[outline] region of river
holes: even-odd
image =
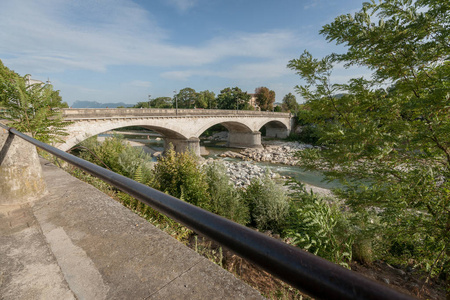
[[[329,182],[324,181],[325,177],[320,171],[308,171],[296,166],[289,166],[280,164],[276,164],[264,162],[257,162],[251,161],[250,163],[257,165],[261,167],[270,169],[272,172],[280,174],[282,176],[288,176],[306,184],[321,188],[328,189],[334,188],[340,186],[339,182],[335,181]],[[155,152],[162,152],[164,149],[164,141],[158,134],[154,133],[128,132],[114,132],[119,133],[127,140],[130,141],[133,146],[142,148],[146,152],[151,154]],[[211,157],[217,159],[232,161],[241,161],[240,159],[224,158],[218,156],[226,151],[232,151],[239,152],[241,149],[228,148],[224,147],[225,142],[219,142],[215,143],[208,141],[206,141],[205,149],[210,153],[203,157],[207,158]],[[113,135],[110,131],[109,133],[100,134],[99,137],[108,137]],[[152,157],[152,161],[156,161],[156,158]],[[204,146],[205,144],[202,140],[201,145]]]

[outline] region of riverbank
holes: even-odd
[[[306,149],[313,148],[313,146],[308,144],[304,144],[297,142],[283,142],[277,141],[277,143],[271,142],[273,143],[263,145],[263,148],[259,149],[248,148],[241,151],[239,153],[231,151],[226,151],[219,156],[223,157],[238,158],[244,160],[250,160],[258,162],[268,162],[278,164],[282,164],[286,165],[293,166],[297,165],[298,161],[295,157],[295,153],[302,150]]]
[[[237,162],[224,160],[220,160],[224,164],[227,170],[227,174],[230,178],[230,181],[238,187],[242,188],[246,188],[250,184],[251,180],[257,178],[261,178],[267,174],[268,177],[278,182],[283,185],[289,178],[288,176],[283,176],[277,173],[272,171],[271,169],[262,167],[254,164],[250,161]],[[323,188],[308,184],[303,183],[307,191],[311,191],[324,197],[335,197],[330,189]],[[209,158],[203,163],[212,163],[218,159]],[[286,185],[286,191],[288,188]]]
[[[262,166],[256,165],[262,163],[269,163],[288,166],[295,167],[298,161],[294,156],[297,151],[313,147],[313,146],[296,142],[288,142],[272,140],[270,141],[264,141],[264,149],[255,149],[247,148],[239,152],[227,151],[221,154],[216,158],[209,158],[203,161],[203,163],[211,163],[212,161],[219,160],[223,162],[227,170],[227,174],[230,178],[231,182],[240,188],[246,188],[254,178],[260,178],[267,174],[272,179],[283,185],[291,176],[284,176],[279,174],[273,167]],[[127,139],[125,135],[126,142],[133,147],[140,147],[145,152],[154,157],[161,155],[161,151],[156,151],[150,147],[145,143]],[[325,197],[334,197],[330,189],[325,188],[306,183],[301,180],[305,184],[306,191],[311,191]],[[225,133],[220,133],[211,138],[215,140],[220,140],[227,137]],[[97,140],[102,141],[107,137],[101,136]],[[243,161],[233,161],[227,159],[240,159]]]

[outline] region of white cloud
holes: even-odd
[[[150,88],[152,85],[152,83],[148,81],[135,80],[124,84],[126,86],[131,86],[141,88]]]
[[[185,12],[196,5],[198,1],[199,0],[165,0],[168,4],[174,7],[179,11],[181,12]]]
[[[287,74],[292,73],[286,67],[288,61],[282,60],[275,59],[277,60],[266,61],[259,63],[253,63],[241,64],[234,66],[230,69],[216,72],[215,75],[219,77],[229,78],[258,80],[265,79],[277,78]]]
[[[288,69],[286,68],[287,60],[279,59],[272,60],[266,60],[255,63],[244,63],[232,65],[227,69],[223,69],[218,71],[212,71],[208,69],[192,69],[180,71],[170,71],[162,73],[160,77],[167,79],[185,81],[194,76],[210,76],[230,79],[243,80],[245,79],[254,80],[277,78],[284,75],[293,73]]]
[[[188,80],[191,76],[198,75],[207,75],[211,73],[208,71],[203,71],[205,72],[199,71],[169,71],[167,72],[163,72],[160,76],[165,79],[175,80],[184,81]]]
[[[258,33],[237,33],[224,37],[216,37],[196,47],[177,45],[170,41],[166,31],[157,26],[150,13],[128,0],[117,0],[112,4],[108,0],[86,1],[82,2],[66,0],[25,0],[21,1],[5,0],[0,11],[0,35],[0,55],[4,56],[6,64],[26,68],[31,72],[52,72],[70,70],[83,70],[106,71],[109,66],[122,65],[160,66],[164,67],[183,66],[202,66],[232,57],[266,58],[271,59],[278,56],[287,49],[299,46],[299,40],[292,31],[278,31]],[[180,8],[194,5],[192,1],[180,2]]]
[[[312,8],[316,7],[319,3],[319,0],[313,0],[309,2],[310,3],[304,5],[304,9],[307,10],[311,8]]]

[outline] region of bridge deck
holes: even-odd
[[[126,108],[122,108],[118,109],[63,109],[62,111],[64,119],[69,120],[94,119],[126,118],[147,117],[231,117],[235,116],[244,117],[270,117],[289,118],[293,115],[289,113],[278,112],[260,111],[238,110],[222,110],[200,109],[148,109]]]
[[[150,224],[93,187],[78,180],[44,160],[41,161],[49,193],[40,200],[30,205],[12,206],[0,206],[0,294],[3,299],[189,299],[261,299],[261,295],[229,273],[207,260]]]

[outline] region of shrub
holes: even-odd
[[[290,207],[289,215],[284,233],[285,238],[291,239],[291,244],[295,245],[323,258],[347,267],[352,257],[352,237],[350,233],[350,227],[346,220],[346,217],[337,204],[330,204],[322,198],[318,197],[312,192],[308,193],[303,184],[294,181],[290,183],[292,201]]]
[[[141,149],[133,147],[125,142],[122,136],[116,134],[115,136],[107,138],[101,143],[97,141],[96,137],[89,138],[81,143],[84,148],[79,149],[79,156],[84,159],[103,167],[107,167],[113,171],[120,174],[133,179],[142,183],[147,183],[152,179],[151,161],[151,157]]]
[[[128,145],[118,156],[118,162],[121,168],[121,171],[123,175],[141,183],[145,184],[149,183],[152,179],[152,168],[151,157],[141,149],[137,148]]]
[[[274,232],[280,232],[287,216],[288,216],[289,205],[288,198],[283,188],[270,179],[267,173],[262,179],[256,178],[252,180],[244,193],[244,198],[249,208],[250,212],[251,224],[260,230],[270,230]]]
[[[204,168],[208,185],[208,191],[210,195],[210,204],[209,202],[210,211],[236,222],[244,225],[248,223],[249,219],[249,213],[247,205],[243,200],[240,193],[236,190],[234,186],[230,184],[230,180],[226,173],[226,168],[222,163],[215,162],[205,165]]]
[[[297,135],[298,140],[304,143],[315,145],[317,145],[319,141],[320,135],[319,131],[318,131],[317,127],[312,124],[307,124],[302,126],[301,131]]]
[[[97,141],[96,137],[92,137],[82,142],[80,145],[86,149],[80,149],[79,154],[81,158],[92,162],[100,166],[109,168],[113,171],[123,175],[122,169],[119,163],[118,158],[119,154],[123,152],[127,146],[124,142],[122,136],[117,135],[112,137],[107,138],[101,143]]]
[[[206,181],[205,175],[202,171],[198,163],[198,159],[194,153],[187,152],[179,153],[175,152],[171,145],[164,156],[160,157],[154,169],[154,173],[153,186],[158,189],[192,204],[203,208],[209,210],[209,204],[208,185]]]

